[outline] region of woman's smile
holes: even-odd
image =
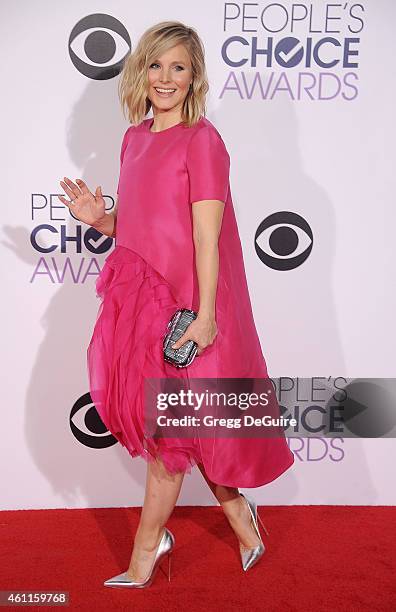
[[[154,87],[154,89],[156,92],[158,96],[165,98],[171,97],[175,92],[177,90],[174,88],[160,88]]]

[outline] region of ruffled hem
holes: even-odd
[[[122,246],[117,246],[106,259],[96,282],[96,294],[101,300],[92,336],[87,351],[87,365],[91,398],[101,419],[107,428],[132,457],[140,456],[150,461],[160,457],[169,473],[190,472],[194,465],[202,462],[198,438],[168,439],[163,438],[157,439],[147,436],[144,429],[144,378],[188,378],[187,369],[177,369],[163,360],[162,340],[168,322],[175,311],[179,307],[166,280],[137,253]]]

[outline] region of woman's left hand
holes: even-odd
[[[217,334],[217,325],[214,317],[198,314],[197,318],[191,322],[186,331],[171,347],[175,349],[179,348],[189,340],[194,340],[197,344],[197,355],[200,355],[206,347],[212,344]]]

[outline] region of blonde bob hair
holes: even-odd
[[[124,116],[135,126],[142,122],[152,106],[151,102],[147,96],[148,86],[148,69],[151,63],[169,49],[179,44],[183,44],[189,53],[192,66],[192,85],[189,90],[184,101],[181,114],[183,123],[190,127],[198,121],[202,115],[206,116],[206,94],[209,88],[205,64],[205,54],[202,42],[195,30],[178,21],[163,21],[149,28],[141,37],[134,51],[126,57],[120,77],[118,88],[119,97]]]

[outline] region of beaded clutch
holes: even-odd
[[[178,368],[185,367],[190,365],[197,353],[197,344],[194,340],[189,340],[183,344],[179,349],[172,349],[171,345],[179,339],[183,335],[190,324],[197,316],[197,312],[185,308],[181,308],[176,311],[167,325],[167,331],[163,339],[163,348],[164,360]]]

